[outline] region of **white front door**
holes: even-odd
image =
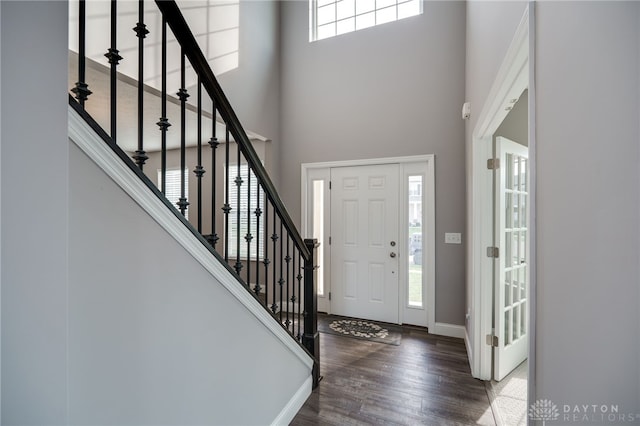
[[[331,169],[331,273],[332,291],[331,310],[334,314],[399,324],[398,252],[399,222],[399,164],[384,164],[367,166],[341,167]]]
[[[494,379],[500,381],[528,357],[528,335],[529,231],[529,218],[527,213],[529,205],[528,156],[528,148],[505,138],[496,137],[496,152],[500,161],[496,182],[496,239],[499,251],[496,265],[494,318],[495,334],[498,338],[498,344],[494,353]]]

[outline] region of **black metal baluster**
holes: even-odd
[[[303,276],[301,272],[303,265],[301,252],[298,253],[299,263],[298,272],[297,276],[298,288],[298,328],[296,337],[298,341],[301,341],[302,335],[301,330],[302,314],[301,316],[302,311],[301,304],[303,300],[302,289],[302,282]]]
[[[264,221],[264,255],[263,259],[265,283],[264,287],[265,291],[265,307],[268,307],[269,285],[268,281],[269,279],[268,267],[270,262],[268,255],[268,234],[269,214],[268,216],[269,208],[266,196],[265,197],[265,208],[264,212],[265,216]]]
[[[176,43],[172,47],[180,47],[180,87],[176,94],[180,108],[180,189],[177,207],[185,218],[194,209],[192,195],[197,195],[197,231],[208,230],[205,206],[207,194],[201,194],[207,183],[204,179],[207,158],[203,158],[203,121],[209,118],[207,99],[203,111],[202,96],[212,95],[212,134],[208,143],[211,149],[211,234],[203,236],[213,245],[217,259],[221,259],[221,250],[216,250],[216,244],[223,237],[225,267],[235,268],[238,280],[245,282],[248,291],[253,291],[260,301],[294,338],[302,342],[318,360],[317,347],[318,337],[313,328],[306,325],[315,321],[315,302],[304,300],[312,293],[315,297],[313,273],[316,256],[314,245],[303,242],[284,206],[219,85],[175,3],[156,1],[161,13],[162,26],[161,57],[161,115],[157,124],[161,133],[160,181],[159,185],[163,194],[167,195],[167,154],[168,136],[179,136],[175,132],[169,135],[168,130],[179,119],[172,115],[170,124],[168,114],[170,96],[167,92],[167,64],[170,59],[175,73],[176,56],[168,57],[167,26],[171,27]],[[136,120],[138,127],[135,147],[129,163],[140,176],[150,156],[145,150],[146,125],[150,118],[144,112],[146,98],[145,77],[145,61],[150,59],[144,52],[149,26],[145,25],[145,12],[144,0],[137,0],[137,22],[133,28],[137,38],[138,57],[137,116],[130,119]],[[119,53],[118,30],[132,31],[118,20],[118,12],[122,13],[115,0],[110,0],[110,45],[104,55],[109,61],[110,104],[105,106],[110,112],[109,122],[112,142],[124,143],[125,131],[119,139],[118,128],[119,124],[118,96],[122,97],[126,87],[119,87],[119,63],[124,59]],[[84,80],[87,76],[86,43],[86,0],[79,0],[78,80],[71,90],[78,101],[70,103],[81,114],[91,92]],[[196,111],[188,101],[186,74],[186,60],[193,68],[197,78],[197,159],[187,159],[187,131],[187,108]],[[224,171],[217,167],[217,108],[226,129],[226,142]],[[230,138],[235,140],[237,151],[236,177],[230,169]],[[193,194],[187,183],[191,165],[197,181]],[[216,181],[225,184],[225,190],[217,191]],[[231,192],[234,181],[237,191],[233,199]],[[88,122],[97,129],[96,124],[84,113]],[[224,213],[224,221],[217,221],[217,216]],[[318,384],[314,365],[314,386]],[[276,285],[280,288],[279,302]],[[247,209],[246,214],[241,211],[242,206]],[[195,228],[189,224],[189,229],[195,232]],[[229,254],[235,259],[233,266]],[[106,133],[102,132],[103,137],[108,141]],[[240,253],[243,247],[247,254]],[[251,250],[256,250],[255,258]]]
[[[115,144],[117,139],[116,128],[117,119],[116,114],[117,86],[117,76],[116,67],[123,58],[119,55],[119,51],[116,47],[117,29],[117,0],[111,0],[111,46],[105,56],[110,64],[110,88],[111,92],[110,107],[110,124],[111,132],[110,136]]]
[[[243,267],[241,260],[241,192],[243,181],[241,174],[241,155],[239,143],[236,142],[237,152],[237,164],[236,169],[237,175],[235,179],[235,183],[237,187],[236,196],[236,262],[234,266],[236,272],[239,276]]]
[[[86,0],[79,0],[79,35],[78,58],[78,80],[75,85],[71,90],[82,107],[84,108],[85,102],[92,93],[88,88],[86,81],[85,83],[86,73],[86,49],[85,45],[86,31]]]
[[[181,195],[178,202],[176,204],[184,217],[189,203],[186,197],[186,183],[185,179],[186,163],[186,99],[190,96],[187,92],[185,80],[185,56],[184,47],[181,50],[181,60],[180,64],[181,68],[181,86],[179,90],[176,94],[180,100],[181,128],[180,162],[181,164],[180,174],[181,182]]]
[[[289,318],[290,314],[289,305],[290,297],[289,299],[290,290],[289,292],[290,282],[290,264],[291,260],[290,251],[290,237],[289,232],[287,232],[286,255],[285,259],[286,267],[286,278],[285,282],[286,286],[286,297],[287,307],[286,316],[286,320],[285,325],[288,330],[291,323]]]
[[[252,214],[251,209],[251,172],[247,162],[247,209],[246,213],[247,217],[247,233],[245,236],[245,240],[247,244],[246,260],[247,264],[247,273],[246,282],[249,287],[251,283],[251,244],[253,237],[251,231],[251,218]]]
[[[167,91],[166,87],[167,79],[167,24],[166,19],[163,15],[162,20],[161,60],[161,116],[157,124],[161,133],[161,176],[160,189],[163,195],[166,195],[166,181],[167,161],[166,163],[167,133],[168,129],[171,125],[168,120],[167,115]]]
[[[225,136],[225,201],[224,205],[222,209],[224,214],[224,242],[225,240],[224,249],[224,259],[228,264],[229,258],[229,215],[231,211],[231,207],[229,203],[229,158],[229,130],[227,126]]]
[[[259,275],[260,268],[260,228],[260,218],[262,214],[262,211],[260,207],[260,184],[256,177],[256,207],[255,211],[256,221],[256,275],[254,290],[255,294],[259,295],[261,290],[260,281],[260,273]],[[264,260],[264,254],[263,257]]]
[[[295,337],[296,319],[296,300],[297,302],[296,293],[296,287],[295,282],[287,284],[292,287],[292,292],[291,303],[293,312],[292,313],[292,322],[293,322],[292,326],[291,335]],[[292,250],[292,258],[293,262],[292,271],[292,278],[295,277],[296,267],[296,261],[297,257],[296,252],[296,248],[295,243]]]
[[[200,78],[198,75],[197,82],[197,95],[198,99],[197,104],[197,164],[194,170],[194,173],[197,179],[197,216],[198,214],[197,223],[197,229],[199,233],[202,233],[202,178],[205,172],[205,171],[202,165],[202,90]]]
[[[144,0],[139,0],[139,17],[137,25],[132,29],[135,31],[138,38],[138,147],[133,158],[138,166],[142,170],[145,163],[148,158],[144,149],[143,134],[143,119],[144,71],[144,39],[149,32],[144,23]]]
[[[274,316],[278,307],[276,303],[276,281],[277,276],[275,258],[277,251],[277,245],[278,236],[276,232],[276,216],[275,205],[273,208],[273,227],[272,231],[273,233],[271,237],[273,244],[273,248],[272,255],[274,258],[274,264],[272,269],[273,281],[272,279],[273,292],[272,296],[273,300],[271,308]]]
[[[283,323],[283,311],[284,307],[283,302],[283,287],[284,283],[283,274],[283,260],[284,262],[283,247],[284,243],[282,238],[284,238],[283,229],[283,223],[281,218],[280,220],[280,234],[281,238],[280,243],[280,252],[279,256],[280,264],[280,272],[279,270],[280,277],[278,281],[279,286],[280,298],[280,322]]]
[[[216,153],[219,143],[216,134],[216,113],[215,100],[212,99],[212,136],[208,142],[211,149],[212,175],[211,180],[212,195],[211,198],[211,234],[207,236],[207,239],[214,249],[219,239],[216,227],[216,175],[217,171],[216,162]]]

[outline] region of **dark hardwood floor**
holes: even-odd
[[[403,336],[400,346],[369,342],[325,333],[320,333],[321,353],[321,373],[324,378],[294,419],[291,425],[448,425],[495,425],[484,382],[472,378],[463,340],[430,335],[421,329],[403,326]]]

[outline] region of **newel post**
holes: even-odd
[[[319,336],[317,325],[317,263],[317,250],[319,244],[317,239],[305,239],[304,242],[310,254],[310,258],[305,260],[304,269],[304,325],[303,344],[308,351],[314,356],[313,377],[313,388],[317,388],[320,377],[320,359]]]

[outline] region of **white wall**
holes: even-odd
[[[251,424],[262,425],[272,422],[310,375],[310,370],[293,354],[168,234],[73,144],[70,153],[69,318],[69,416],[71,424]]]
[[[67,74],[67,7],[65,2],[1,2],[1,64],[2,158],[1,170],[2,224],[1,295],[2,305],[1,334],[2,424],[67,424],[67,357],[68,207]]]
[[[466,166],[467,188],[467,207],[472,205],[472,187],[473,166],[471,159],[472,147],[472,133],[495,78],[520,21],[526,8],[526,2],[522,1],[469,1],[466,5],[466,88],[465,101],[470,102],[472,111],[470,119],[466,121]],[[466,272],[467,276],[466,301],[467,309],[471,309],[472,303],[471,299],[473,292],[471,275],[473,271],[469,243],[468,247]],[[473,323],[473,314],[467,326],[471,347],[474,343],[474,327],[480,326]],[[467,212],[467,229],[471,229],[472,217]]]
[[[427,154],[435,154],[436,198],[436,322],[464,324],[464,277],[465,245],[444,245],[444,232],[461,232],[465,241],[464,125],[460,113],[464,97],[465,23],[465,2],[424,2],[424,14],[396,22],[312,43],[308,41],[308,1],[281,2],[282,22],[282,108],[281,112],[282,144],[280,151],[282,159],[280,190],[293,217],[299,224],[300,212],[300,163]]]
[[[540,2],[536,8],[536,77],[538,224],[537,353],[536,398],[547,398],[558,404],[617,404],[621,413],[640,414],[639,359],[640,340],[639,293],[639,196],[638,192],[640,132],[638,126],[640,73],[639,58],[640,4],[633,2]]]

